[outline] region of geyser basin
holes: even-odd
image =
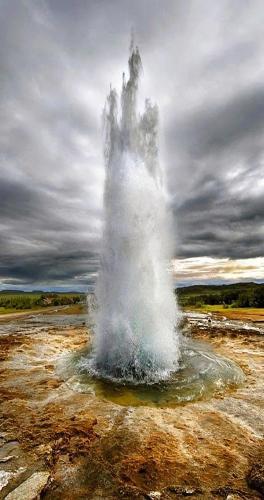
[[[234,389],[243,383],[245,376],[241,369],[232,361],[213,352],[207,344],[185,339],[182,344],[181,356],[178,370],[170,375],[169,379],[150,384],[140,383],[131,383],[121,380],[100,377],[99,373],[94,372],[92,353],[83,352],[72,355],[60,364],[60,372],[71,388],[79,392],[88,393],[94,393],[99,399],[106,399],[123,406],[144,406],[171,407],[201,399],[207,399],[228,389]]]

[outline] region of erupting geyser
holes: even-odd
[[[104,201],[105,223],[101,256],[101,268],[98,280],[96,294],[99,307],[97,314],[94,344],[93,369],[104,376],[134,381],[150,382],[165,379],[178,368],[179,347],[176,329],[177,311],[171,279],[168,270],[170,247],[168,223],[162,181],[162,174],[158,159],[158,107],[146,100],[144,113],[140,116],[137,111],[137,101],[138,85],[141,68],[141,60],[138,48],[134,48],[132,42],[129,60],[129,78],[126,83],[124,74],[120,104],[117,93],[114,89],[110,89],[104,112],[105,153],[106,173]]]
[[[88,344],[87,349],[67,355],[58,365],[59,372],[75,391],[92,393],[122,405],[135,406],[142,405],[171,406],[196,400],[222,392],[226,387],[234,388],[243,383],[245,377],[241,369],[232,361],[214,353],[208,344],[193,340],[177,332],[177,321],[179,317],[170,274],[168,270],[171,253],[170,234],[161,173],[158,158],[158,108],[147,100],[142,116],[137,113],[137,97],[141,63],[139,51],[132,43],[129,60],[129,78],[126,83],[124,74],[120,103],[115,89],[110,89],[104,112],[105,153],[106,173],[104,200],[105,218],[100,272],[96,288],[95,329],[92,347]],[[190,325],[187,319],[186,332],[190,331]]]

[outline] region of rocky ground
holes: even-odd
[[[79,349],[87,343],[87,329],[84,325],[56,327],[47,325],[8,332],[0,336],[1,368],[0,378],[1,388],[0,466],[0,498],[28,500],[35,498],[72,500],[79,499],[173,499],[189,497],[200,499],[258,499],[264,497],[263,458],[263,371],[264,337],[257,332],[249,329],[243,332],[210,326],[201,328],[198,323],[192,322],[190,328],[192,336],[209,341],[216,351],[236,361],[247,375],[245,384],[239,389],[211,399],[170,408],[140,407],[124,407],[98,398],[93,394],[83,394],[72,390],[71,385],[61,378],[56,369],[57,361],[64,353]]]

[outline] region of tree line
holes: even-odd
[[[0,293],[0,307],[7,309],[15,309],[20,310],[31,309],[37,307],[59,306],[62,305],[70,305],[79,303],[83,301],[83,294],[64,294],[50,293],[36,294],[24,293],[20,294]]]
[[[240,283],[242,284],[228,285],[202,285],[180,288],[176,292],[180,305],[185,306],[220,305],[228,307],[247,307],[264,308],[264,284],[246,283]]]

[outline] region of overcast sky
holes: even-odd
[[[0,284],[2,288],[60,286],[74,288],[85,287],[94,282],[97,269],[103,216],[102,203],[104,172],[101,150],[101,113],[110,81],[119,90],[122,72],[126,70],[130,32],[133,27],[143,60],[142,97],[149,96],[159,104],[161,123],[161,159],[167,175],[168,202],[174,215],[174,254],[181,262],[174,266],[179,283],[247,279],[264,280],[263,262],[264,248],[264,4],[262,0],[134,0],[0,0],[0,110]],[[228,275],[219,275],[219,265],[230,265]],[[239,272],[232,275],[233,263]]]

